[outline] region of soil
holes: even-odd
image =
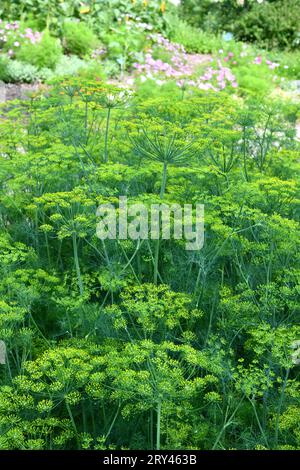
[[[1,82],[0,83],[0,103],[5,103],[6,101],[18,99],[28,99],[29,96],[31,92],[33,92],[37,91],[40,85],[41,84],[35,83],[37,84],[8,84]]]

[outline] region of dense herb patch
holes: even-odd
[[[299,173],[299,145],[295,139],[295,111],[285,105],[254,99],[242,100],[223,92],[193,90],[183,96],[179,88],[158,87],[153,97],[144,86],[134,94],[98,81],[71,79],[55,84],[45,92],[1,110],[7,114],[0,127],[1,225],[0,338],[6,342],[7,365],[1,365],[0,424],[0,445],[1,449],[170,448],[222,449],[227,448],[274,449],[299,447],[299,322],[299,188],[296,177]],[[126,195],[129,201],[184,203],[205,203],[205,243],[201,251],[187,252],[180,240],[99,240],[96,236],[96,209],[100,202],[116,202],[120,195]],[[172,159],[162,150],[172,144]]]

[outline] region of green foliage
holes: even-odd
[[[6,56],[2,55],[0,57],[0,81],[4,81],[4,82],[8,81],[9,77],[8,68],[9,59]]]
[[[272,50],[271,57],[273,61],[280,64],[278,70],[281,76],[285,77],[288,79],[300,80],[300,51],[287,52],[273,51]]]
[[[89,65],[83,60],[76,56],[69,56],[63,55],[60,59],[55,68],[55,75],[59,77],[62,76],[72,76],[77,75],[79,71],[87,67]]]
[[[63,46],[65,51],[70,54],[78,55],[79,57],[83,57],[89,54],[92,50],[96,48],[98,43],[97,38],[91,29],[86,25],[84,23],[71,21],[65,21],[63,28]]]
[[[185,22],[175,18],[172,22],[172,26],[170,31],[168,35],[173,42],[178,43],[183,45],[187,52],[192,53],[201,53],[206,54],[214,52],[219,50],[222,46],[222,42],[221,37],[194,27],[189,24]]]
[[[275,87],[277,83],[273,80],[273,75],[265,64],[258,68],[255,64],[248,64],[236,68],[235,73],[241,91],[245,91],[253,96],[265,96],[269,94]]]
[[[300,44],[300,34],[299,30],[300,14],[300,4],[298,0],[278,0],[280,1],[270,2],[255,3],[250,10],[245,12],[233,26],[234,32],[239,39],[251,42],[257,42],[261,47],[272,48],[276,48],[297,49]]]
[[[300,5],[298,0],[281,0],[277,1],[267,0],[260,2],[256,0],[249,0],[246,2],[238,2],[235,0],[223,0],[216,2],[212,0],[206,0],[199,2],[196,0],[183,0],[182,9],[185,16],[190,23],[206,30],[215,32],[232,31],[237,39],[251,42],[255,42],[261,47],[265,47],[269,48],[276,47],[290,49],[297,49],[299,46],[299,29]]]
[[[206,30],[217,32],[224,31],[228,31],[228,26],[238,18],[243,12],[243,5],[239,5],[235,0],[223,0],[216,2],[212,0],[204,0],[200,2],[196,0],[183,0],[182,4],[182,8],[184,15],[188,20],[191,23]]]
[[[39,72],[37,68],[33,65],[23,62],[17,60],[9,61],[7,68],[7,72],[6,81],[14,82],[18,83],[19,82],[31,83],[37,81],[39,78]]]
[[[0,10],[0,15],[10,19],[19,19],[20,17],[40,29],[48,28],[49,27],[57,32],[62,30],[65,19],[74,18],[79,19],[93,25],[94,30],[99,33],[109,25],[116,24],[120,18],[127,15],[141,22],[145,22],[150,24],[161,30],[166,26],[165,9],[161,7],[161,0],[147,0],[146,5],[144,0],[137,0],[133,2],[130,0],[103,0],[99,3],[92,0],[87,0],[84,4],[77,0],[70,0],[66,2],[59,0],[31,0],[29,4],[27,0],[18,0],[14,2],[4,0],[1,5]],[[172,5],[168,5],[167,10],[171,9]]]
[[[120,68],[121,76],[136,60],[145,46],[146,40],[144,32],[141,28],[137,28],[136,25],[129,22],[125,22],[118,25],[118,28],[114,28],[110,30],[105,34],[101,36],[102,39],[107,48],[108,54],[111,60],[115,60]]]
[[[22,45],[22,46],[17,53],[17,59],[26,63],[34,66],[40,69],[45,68],[54,69],[60,58],[62,54],[62,47],[58,39],[54,38],[50,36],[49,32],[45,31],[42,36],[42,38],[40,41],[33,44],[29,43]]]
[[[133,92],[83,75],[58,79],[25,101],[2,106],[6,117],[0,121],[0,339],[6,342],[7,364],[0,364],[0,449],[278,449],[299,448],[299,292],[299,143],[295,138],[296,105],[266,99],[256,93],[240,95],[198,90],[182,95],[174,83],[151,87],[146,82]],[[118,204],[119,197],[126,195],[129,204],[143,202],[148,208],[152,203],[205,204],[205,241],[203,249],[189,252],[181,239],[99,239],[96,234],[98,204]]]

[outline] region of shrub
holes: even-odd
[[[45,67],[43,68],[38,70],[37,77],[39,81],[44,82],[51,79],[53,77],[54,73],[51,69]]]
[[[39,69],[33,65],[29,64],[16,60],[7,60],[6,66],[2,74],[1,67],[1,59],[0,62],[0,79],[6,82],[19,83],[31,83],[35,82],[40,81],[44,82],[52,78],[53,74],[52,70],[45,68]]]
[[[92,79],[99,78],[103,79],[105,74],[103,72],[103,68],[101,64],[94,60],[88,61],[83,60],[76,56],[63,56],[60,60],[55,69],[55,75],[59,77],[65,76],[71,76],[78,75],[82,77]]]
[[[297,48],[300,43],[300,0],[276,0],[278,1],[266,0],[260,3],[256,0],[252,0],[237,2],[237,0],[225,0],[216,2],[213,0],[183,0],[182,5],[182,9],[185,16],[190,23],[205,30],[217,32],[226,31],[232,31],[238,39],[255,42],[264,47]]]
[[[38,68],[33,65],[18,61],[18,60],[9,61],[7,68],[8,81],[13,82],[17,82],[15,83],[22,82],[31,83],[38,80]]]
[[[92,80],[104,80],[106,77],[106,73],[103,68],[103,67],[99,62],[95,61],[91,61],[86,63],[83,67],[78,70],[78,75],[83,78]]]
[[[108,77],[116,77],[119,75],[120,69],[120,68],[117,62],[112,60],[107,59],[103,64],[104,68],[105,75]]]
[[[9,60],[8,58],[4,56],[0,56],[0,81],[2,81],[6,82],[8,79],[8,64]]]
[[[272,75],[270,71],[266,65],[257,66],[251,63],[243,66],[237,67],[234,71],[236,77],[239,84],[240,91],[250,94],[258,96],[265,96],[270,93],[275,86],[275,84],[272,80]]]
[[[280,63],[278,70],[281,76],[296,80],[300,80],[300,51],[292,51],[288,52],[284,51],[275,51],[270,54],[271,59],[275,62]]]
[[[64,48],[67,53],[74,54],[82,57],[90,53],[97,45],[97,38],[93,32],[85,23],[69,21],[64,23],[63,30],[63,44]]]
[[[67,56],[63,55],[60,59],[56,66],[55,71],[55,75],[60,76],[69,76],[76,75],[80,69],[84,68],[86,64],[86,62],[78,57],[76,56]]]
[[[259,4],[254,4],[251,10],[242,15],[240,19],[234,24],[234,32],[239,39],[247,41],[256,42],[265,47],[272,48],[276,47],[294,49],[300,46],[300,0],[280,0],[275,2],[266,2]]]
[[[220,1],[210,0],[187,0],[183,0],[181,8],[185,17],[192,24],[206,30],[217,32],[227,30],[229,25],[243,12],[244,8],[238,4],[236,0],[224,0]]]
[[[188,24],[188,23],[179,20],[174,23],[174,26],[169,33],[169,37],[173,42],[178,43],[183,45],[187,52],[202,53],[207,54],[219,49],[222,44],[221,38],[213,34],[201,30]]]
[[[173,7],[169,0],[165,1],[159,0],[112,0],[90,1],[82,2],[78,0],[40,0],[16,1],[2,0],[0,3],[0,16],[7,18],[20,18],[30,24],[32,28],[44,29],[47,27],[57,32],[61,32],[65,20],[72,18],[80,18],[88,23],[93,25],[94,30],[100,33],[109,25],[116,24],[120,18],[130,17],[135,19],[139,22],[146,23],[155,26],[156,29],[161,30],[165,28],[166,24],[165,17],[167,12]]]
[[[50,36],[49,32],[45,31],[42,36],[41,40],[34,44],[30,43],[22,45],[16,56],[18,60],[20,60],[26,63],[34,66],[40,69],[44,68],[48,68],[53,70],[62,55],[62,47],[58,39],[54,38]]]
[[[130,22],[123,22],[117,27],[119,28],[102,35],[102,39],[108,53],[109,58],[116,61],[120,65],[121,74],[136,61],[145,47],[146,37],[143,30]]]

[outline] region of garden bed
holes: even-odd
[[[202,2],[169,0],[104,1],[100,2],[64,2],[24,2],[3,2],[1,23],[0,92],[1,113],[0,136],[0,450],[107,450],[171,450],[298,450],[300,446],[300,395],[299,390],[300,338],[299,316],[300,292],[299,82],[300,78],[295,20],[290,17],[275,30],[250,29],[257,12],[267,21],[270,14],[277,18],[284,5],[296,4],[295,0],[272,2]],[[224,16],[224,5],[231,13],[230,19]]]

